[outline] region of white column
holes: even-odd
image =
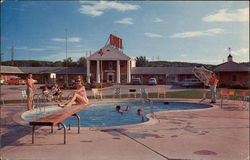
[[[128,60],[127,63],[127,83],[130,83],[131,81],[131,73],[130,60]]]
[[[117,83],[120,83],[120,60],[117,60]]]
[[[91,61],[87,60],[87,83],[90,83],[90,62]]]
[[[101,61],[97,60],[97,67],[96,80],[97,83],[100,83],[100,62]]]

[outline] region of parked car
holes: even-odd
[[[182,86],[185,87],[202,87],[203,86],[203,82],[202,82],[197,79],[186,79],[182,82]]]
[[[23,85],[26,84],[26,81],[22,79],[19,77],[15,78],[10,78],[9,81],[8,79],[6,83],[9,85],[21,85],[19,84]]]
[[[151,85],[157,85],[157,81],[156,78],[151,78],[148,80],[148,84]]]
[[[131,84],[134,85],[138,85],[142,84],[142,82],[140,78],[135,78],[131,79]]]

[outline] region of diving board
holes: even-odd
[[[83,105],[74,105],[70,107],[66,107],[52,113],[45,116],[32,121],[29,124],[33,126],[32,129],[32,142],[34,145],[34,139],[35,127],[38,126],[51,126],[51,131],[53,134],[53,126],[59,124],[63,126],[64,130],[64,144],[66,144],[66,126],[61,122],[71,116],[73,116],[77,117],[78,123],[78,135],[80,132],[80,118],[77,114],[80,110],[84,109],[91,105],[92,104],[85,104]]]

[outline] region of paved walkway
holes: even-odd
[[[24,106],[15,104],[8,104],[2,108],[2,122],[1,129],[3,137],[1,152],[2,157],[9,160],[59,160],[84,160],[156,160],[165,160],[163,159],[175,160],[245,160],[249,159],[249,110],[244,110],[240,108],[242,102],[236,101],[227,101],[223,109],[219,108],[216,104],[213,108],[196,110],[176,111],[169,111],[161,112],[156,114],[157,119],[148,123],[118,127],[100,128],[81,128],[81,135],[77,134],[77,128],[72,128],[67,134],[67,144],[63,145],[63,130],[57,130],[52,135],[50,132],[50,127],[42,127],[36,130],[36,140],[35,144],[31,144],[31,127],[27,126],[22,126],[13,121],[12,117],[25,108]],[[198,100],[170,99],[174,101],[198,102]]]

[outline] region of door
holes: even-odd
[[[114,73],[107,73],[107,82],[112,83],[114,82]]]

